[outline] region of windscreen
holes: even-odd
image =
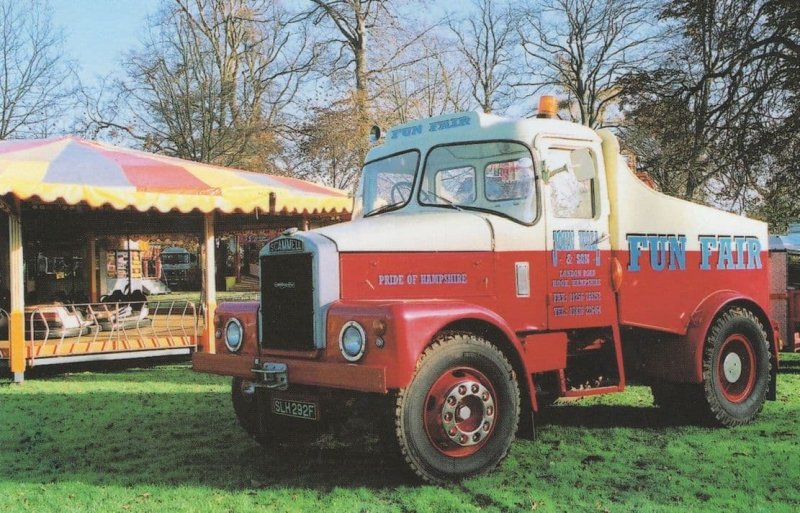
[[[185,264],[189,263],[189,253],[162,253],[160,258],[162,263],[170,265]]]
[[[406,204],[410,199],[419,160],[419,151],[410,151],[373,161],[364,166],[356,199],[354,217],[369,215],[384,210],[398,208]]]
[[[427,205],[453,206],[494,212],[523,223],[532,223],[537,215],[535,176],[533,161],[529,149],[521,143],[499,141],[495,142],[462,144],[437,147],[430,151],[426,160],[420,195],[420,204]]]

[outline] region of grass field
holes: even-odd
[[[468,512],[472,511],[603,512],[800,512],[800,355],[785,356],[776,402],[768,402],[758,422],[730,430],[684,425],[652,408],[649,389],[632,385],[625,393],[554,406],[539,417],[538,441],[516,440],[509,457],[496,472],[446,488],[417,483],[396,460],[384,457],[366,432],[351,446],[328,442],[266,454],[238,428],[230,406],[228,380],[192,373],[186,363],[104,372],[93,370],[37,377],[20,386],[0,383],[0,512],[362,512]]]

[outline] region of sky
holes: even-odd
[[[99,76],[104,76],[119,69],[119,62],[127,51],[137,46],[139,41],[139,36],[145,25],[145,20],[147,16],[156,12],[163,0],[49,0],[53,11],[53,24],[63,31],[65,39],[65,54],[80,65],[79,74],[84,83],[90,84]]]
[[[80,66],[79,75],[84,85],[91,85],[98,76],[105,76],[120,69],[120,62],[126,52],[136,47],[140,40],[140,34],[146,25],[146,17],[155,13],[162,4],[169,0],[49,0],[52,8],[54,25],[64,31],[65,41],[65,53]],[[293,3],[298,0],[288,0]]]

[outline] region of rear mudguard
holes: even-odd
[[[691,315],[685,335],[640,345],[640,353],[648,375],[656,379],[680,383],[701,383],[703,379],[703,354],[706,337],[715,319],[724,309],[734,306],[749,308],[761,321],[767,333],[773,359],[773,369],[777,368],[777,339],[770,319],[763,309],[754,300],[735,291],[726,290],[717,292],[706,297]],[[775,378],[773,372],[771,388],[773,391]]]

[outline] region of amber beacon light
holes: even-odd
[[[540,98],[539,103],[537,117],[540,118],[556,118],[557,113],[558,109],[558,102],[556,97],[554,96],[545,95]]]

